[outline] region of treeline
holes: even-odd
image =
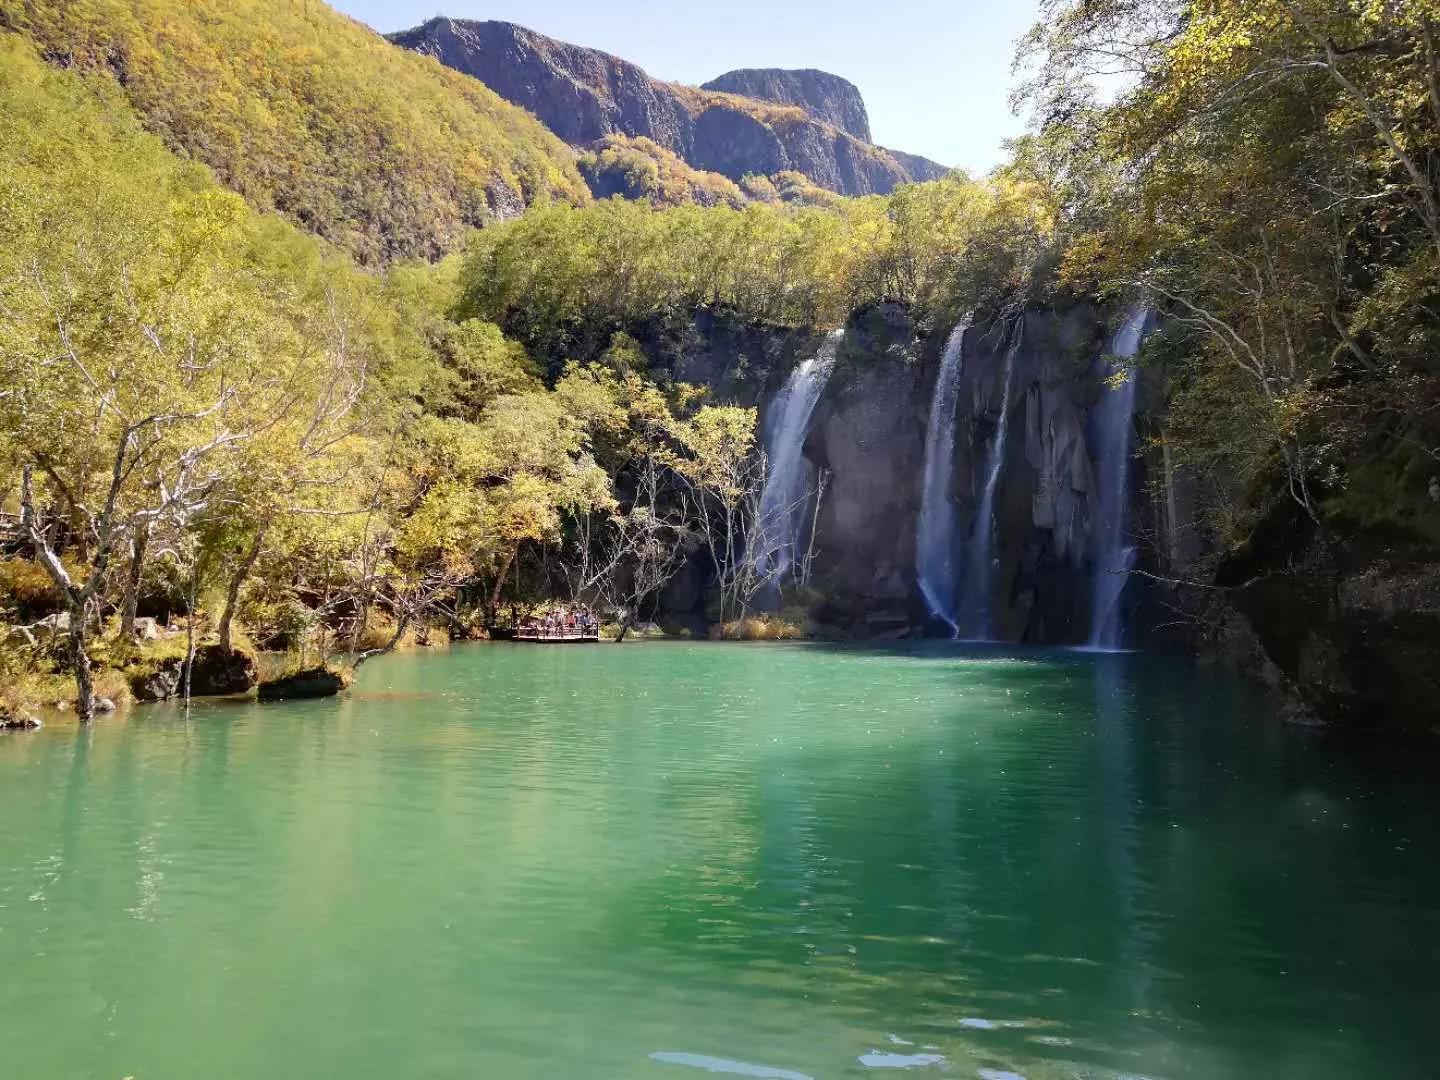
[[[597,320],[634,321],[663,312],[721,305],[754,320],[780,326],[838,326],[856,306],[881,299],[913,303],[930,312],[949,314],[995,306],[1023,292],[1049,246],[1053,225],[1050,205],[1040,188],[1005,174],[980,183],[961,176],[900,188],[888,196],[840,200],[828,207],[756,202],[744,207],[691,205],[659,208],[613,198],[588,207],[539,206],[520,218],[490,227],[471,239],[461,277],[463,313],[502,324],[520,338],[545,350],[576,326]]]
[[[789,169],[770,176],[747,174],[738,183],[719,173],[695,169],[673,152],[647,138],[611,134],[579,157],[579,168],[595,198],[604,199],[615,197],[644,202],[657,208],[697,205],[704,207],[725,206],[738,210],[752,202],[779,203],[844,208],[848,199],[818,185],[802,173]]]
[[[1031,79],[1024,91],[1043,123],[1018,146],[1015,170],[1052,191],[1058,204],[1064,280],[1083,290],[1144,293],[1164,312],[1166,331],[1149,350],[1170,372],[1171,402],[1164,439],[1206,487],[1206,522],[1220,549],[1241,542],[1276,499],[1300,508],[1302,520],[1424,546],[1440,542],[1440,156],[1440,5],[1434,0],[1361,3],[1356,0],[1050,0],[1023,49]],[[1092,88],[1099,73],[1122,76],[1125,89],[1108,105],[1097,103]]]

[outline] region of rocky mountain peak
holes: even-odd
[[[856,85],[837,75],[814,69],[737,69],[725,73],[703,85],[702,89],[734,94],[778,104],[798,106],[814,116],[865,142],[872,142],[869,119],[862,94]]]
[[[924,159],[893,153],[870,143],[868,118],[858,88],[844,79],[819,71],[733,72],[715,82],[750,86],[763,96],[718,89],[683,86],[655,79],[635,64],[600,51],[560,41],[512,23],[470,21],[438,17],[414,29],[389,36],[391,40],[483,82],[503,98],[526,109],[572,146],[590,148],[612,136],[648,139],[695,169],[740,181],[747,175],[771,176],[788,171],[801,173],[817,186],[845,195],[885,194],[901,183],[935,178],[946,170]]]

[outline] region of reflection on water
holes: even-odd
[[[869,1068],[908,1069],[944,1065],[946,1060],[942,1055],[929,1053],[903,1054],[872,1050],[858,1057],[859,1063]]]
[[[1280,725],[1253,691],[1159,658],[933,645],[890,648],[644,644],[561,651],[499,645],[388,657],[365,668],[357,694],[335,701],[144,712],[128,722],[0,740],[7,831],[0,833],[0,1040],[6,1076],[268,1077],[660,1077],[698,1070],[758,1077],[860,1077],[880,1068],[993,1079],[1427,1076],[1432,956],[1440,940],[1440,811],[1429,787],[1437,760],[1427,749],[1350,743]]]
[[[712,1072],[778,1080],[813,1080],[804,1074],[788,1070],[771,1068],[744,1062],[716,1058],[701,1054],[678,1052],[655,1052],[650,1055],[650,1060],[662,1063],[688,1066]]]

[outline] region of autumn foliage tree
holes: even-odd
[[[1024,46],[1031,76],[1027,91],[1042,127],[1023,142],[1015,165],[1051,182],[1066,234],[1065,279],[1077,288],[1146,293],[1166,312],[1167,334],[1155,349],[1168,359],[1173,396],[1167,440],[1210,479],[1212,510],[1244,533],[1244,491],[1280,489],[1317,522],[1380,524],[1426,533],[1429,510],[1424,483],[1437,458],[1436,303],[1440,289],[1440,54],[1437,50],[1437,6],[1430,0],[1101,1],[1052,0]]]

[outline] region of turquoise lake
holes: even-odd
[[[0,1077],[34,1080],[517,1078],[856,1077],[1100,1078],[1433,1077],[1434,965],[1440,954],[1440,755],[1428,748],[1285,725],[1258,689],[1171,658],[989,648],[634,643],[586,647],[464,646],[383,657],[338,701],[140,709],[84,730],[65,724],[0,740]]]

